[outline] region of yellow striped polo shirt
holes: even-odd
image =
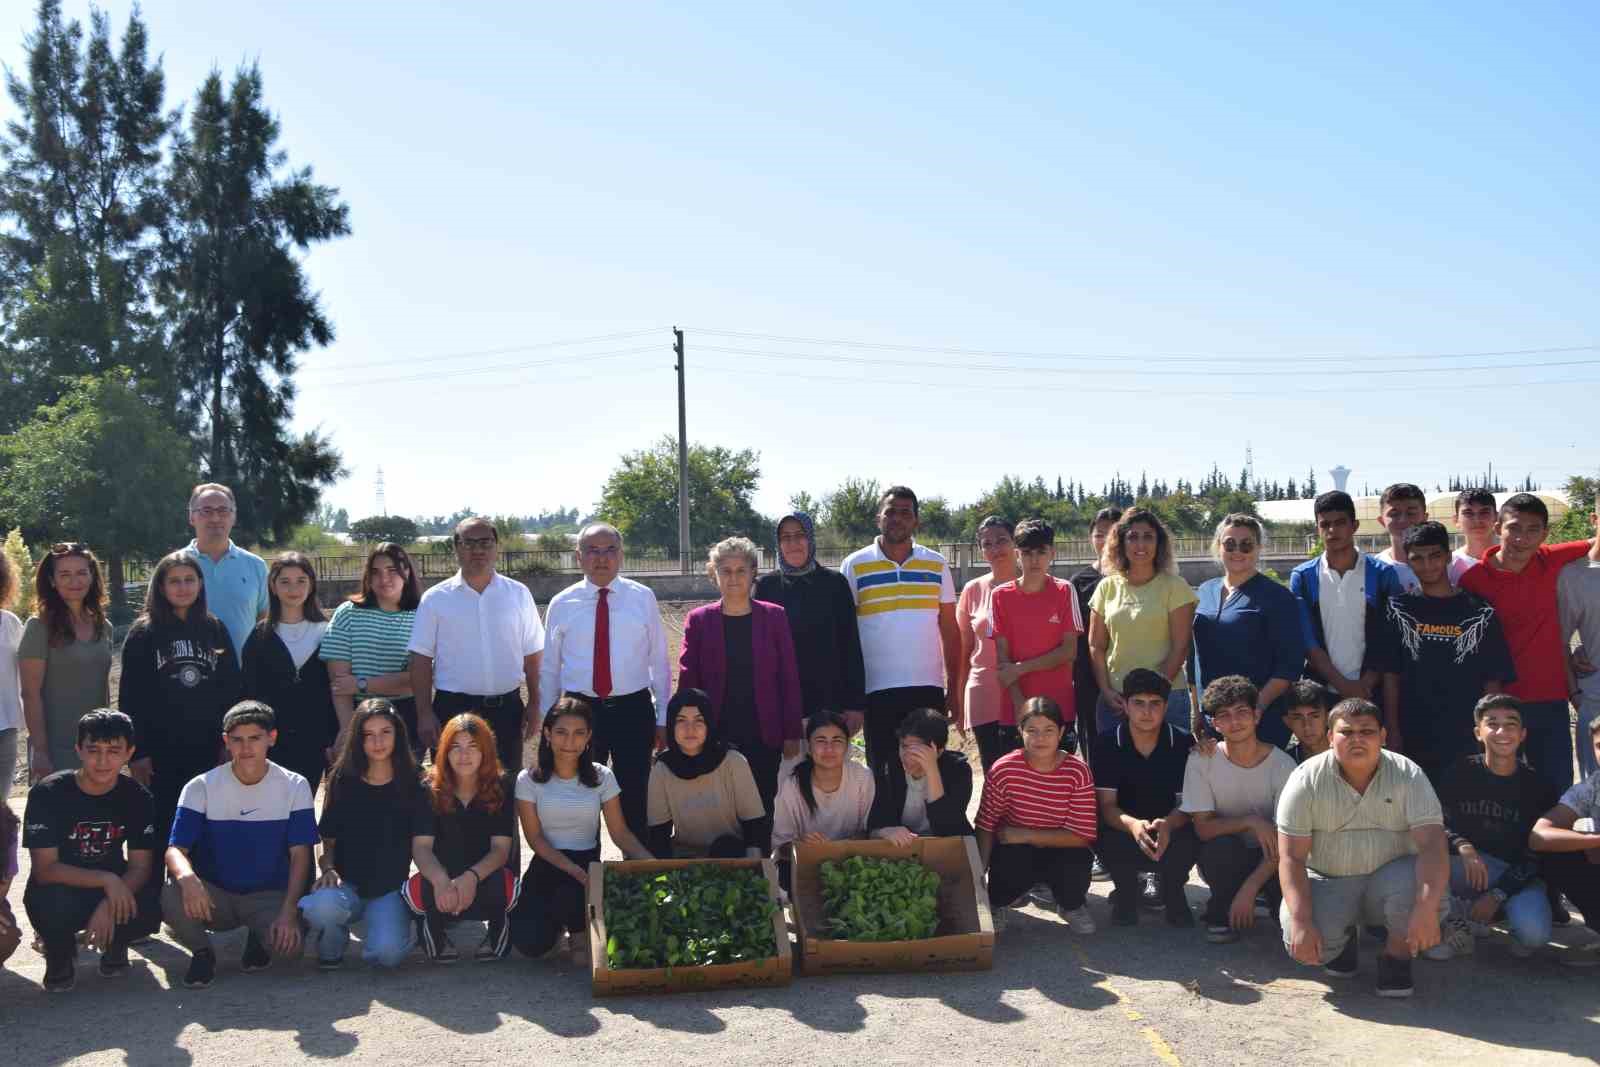
[[[867,692],[914,686],[945,687],[945,671],[938,619],[941,605],[955,603],[954,583],[948,563],[941,554],[913,542],[911,554],[902,565],[886,557],[877,540],[846,557],[840,569],[847,579],[855,601],[865,666]]]

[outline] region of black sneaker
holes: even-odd
[[[98,966],[98,973],[103,978],[115,978],[120,977],[127,973],[130,968],[127,946],[114,945],[101,954]]]
[[[1566,901],[1561,893],[1552,891],[1549,895],[1553,925],[1565,927],[1572,923],[1572,914],[1566,905]]]
[[[343,966],[343,958],[323,959],[319,957],[317,965],[319,972],[328,973],[339,971]]]
[[[216,958],[214,950],[206,949],[195,953],[183,980],[184,987],[190,989],[207,989],[214,981],[216,969]]]
[[[1168,902],[1165,908],[1165,918],[1168,925],[1177,928],[1193,928],[1196,924],[1195,917],[1186,900],[1174,900]]]
[[[1111,895],[1112,915],[1112,925],[1127,926],[1134,926],[1138,924],[1138,912],[1136,903],[1131,899],[1125,899],[1119,890],[1113,890]]]
[[[1104,881],[1109,880],[1110,876],[1108,871],[1101,862],[1097,856],[1092,862],[1091,873],[1091,877],[1093,881]]]
[[[43,980],[43,988],[50,993],[65,993],[75,988],[75,961],[69,957],[58,962],[48,964]]]
[[[242,970],[246,973],[254,973],[267,969],[272,964],[272,957],[255,933],[251,932],[248,937],[241,961]]]
[[[1323,965],[1324,973],[1332,977],[1347,978],[1355,976],[1358,971],[1359,941],[1356,929],[1352,926],[1347,932],[1347,939],[1345,947],[1337,957]]]
[[[501,957],[493,942],[493,934],[486,936],[484,940],[476,950],[474,956],[475,960],[482,962],[497,960]]]
[[[451,964],[460,960],[460,953],[447,936],[441,936],[435,953],[432,958],[433,962],[441,964]]]
[[[1144,907],[1151,910],[1161,910],[1164,905],[1162,876],[1158,873],[1150,873],[1145,877],[1141,898],[1141,902]]]
[[[1382,952],[1378,958],[1378,974],[1376,990],[1378,996],[1389,998],[1407,998],[1413,995],[1412,960],[1408,958],[1394,958]]]
[[[1388,938],[1388,929],[1385,925],[1371,924],[1364,927],[1365,932],[1371,939],[1380,943],[1386,943]]]

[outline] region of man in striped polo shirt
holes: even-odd
[[[880,534],[873,543],[849,555],[840,566],[855,600],[866,678],[865,730],[868,761],[875,773],[885,770],[889,760],[899,758],[895,730],[908,711],[924,707],[940,709],[959,723],[961,693],[955,683],[962,648],[955,618],[956,595],[949,567],[942,555],[916,543],[913,538],[918,526],[918,500],[912,489],[896,485],[883,492],[877,518]]]

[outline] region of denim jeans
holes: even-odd
[[[1525,946],[1535,948],[1544,946],[1552,936],[1552,912],[1548,893],[1543,882],[1536,879],[1507,900],[1504,905],[1507,925],[1516,941]],[[1450,860],[1450,894],[1471,901],[1480,896],[1480,891],[1473,889],[1467,879],[1464,862],[1461,856],[1452,856]],[[1507,863],[1492,855],[1479,853],[1487,870],[1489,886],[1493,886],[1509,867]]]
[[[408,956],[415,942],[414,921],[399,891],[393,891],[374,898],[361,898],[352,885],[346,883],[334,888],[318,889],[300,899],[299,907],[310,928],[310,938],[316,945],[319,960],[335,960],[343,958],[351,926],[364,919],[365,927],[362,951],[362,960],[386,967],[397,966]]]
[[[1174,687],[1168,697],[1165,721],[1188,732],[1190,728],[1190,699],[1188,687]],[[1122,715],[1115,711],[1102,695],[1096,702],[1096,729],[1100,734],[1112,728],[1122,721]],[[1092,738],[1086,738],[1086,747],[1092,747]]]

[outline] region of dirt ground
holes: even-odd
[[[1556,944],[1529,961],[1511,957],[1503,934],[1480,942],[1473,958],[1415,965],[1417,993],[1410,1001],[1382,1000],[1373,994],[1375,943],[1363,941],[1362,974],[1339,983],[1289,960],[1269,919],[1235,945],[1210,946],[1198,931],[1171,931],[1149,911],[1136,929],[1109,926],[1108,883],[1095,883],[1090,905],[1102,928],[1092,936],[1073,935],[1053,914],[1032,905],[1014,913],[996,946],[993,971],[973,974],[797,977],[787,989],[594,999],[586,971],[566,962],[505,961],[431,966],[418,955],[390,974],[355,963],[338,974],[319,974],[310,959],[280,962],[260,975],[239,971],[240,932],[217,937],[221,973],[212,989],[190,993],[180,986],[188,956],[164,935],[135,951],[133,973],[115,982],[98,978],[89,951],[80,956],[78,989],[60,996],[42,993],[43,959],[30,950],[21,899],[28,866],[8,895],[24,926],[24,946],[0,972],[0,1062],[17,1065],[255,1063],[341,1058],[354,1062],[454,1064],[556,1055],[618,1064],[929,1063],[1241,1064],[1445,1063],[1494,1065],[1593,1062],[1600,1058],[1600,971],[1571,970],[1556,963],[1559,948],[1595,939],[1581,924],[1557,930]],[[1197,879],[1188,887],[1191,904],[1201,905],[1208,892]],[[663,611],[675,623],[689,604]]]

